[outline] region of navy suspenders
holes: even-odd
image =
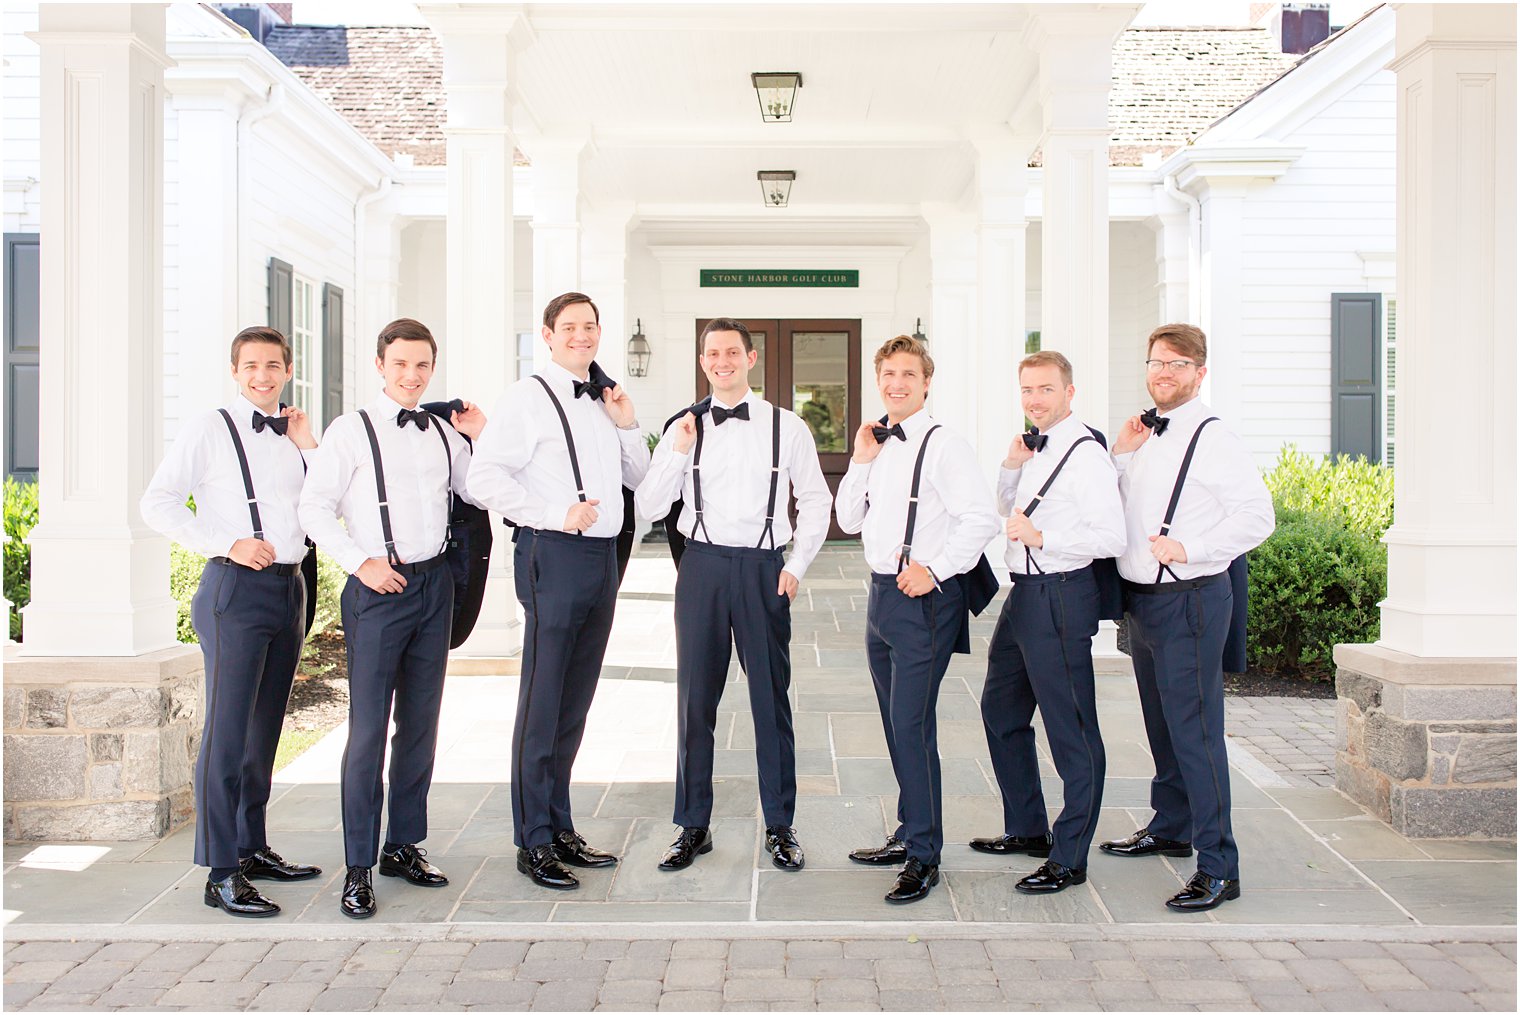
[[[367,410],[360,409],[359,414],[364,425],[372,455],[382,533],[387,554],[387,561],[393,567],[402,563],[396,551],[390,516],[381,454],[376,433]],[[433,426],[437,429],[445,454],[445,476],[447,489],[452,493],[452,459],[446,435],[442,431],[441,424],[435,418]],[[449,534],[446,522],[444,548],[449,544]]]
[[[1034,497],[1030,500],[1023,510],[1023,514],[1027,517],[1035,511],[1077,447],[1086,442],[1096,442],[1095,438],[1089,434],[1081,437],[1071,445]],[[1028,546],[1024,545],[1026,568],[1032,569],[1036,573],[1044,574],[1043,569],[1033,560],[1032,552]]]
[[[779,406],[772,406],[772,462],[770,472],[769,491],[764,528],[755,548],[768,541],[771,549],[776,549],[773,527],[779,480],[780,436],[781,410]],[[704,506],[701,489],[700,468],[704,431],[701,415],[697,415],[695,424],[697,433],[692,465],[694,523],[691,538],[695,538],[699,527],[708,543],[713,542],[703,519]]]
[[[936,430],[940,428],[940,424],[935,424],[929,428],[922,441],[916,458],[912,477],[905,531],[902,548],[899,555],[898,570],[899,574],[910,562],[911,548],[916,522],[922,471],[929,439]]]
[[[227,409],[223,408],[218,410],[225,422],[235,448],[241,471],[248,506],[251,518],[254,538],[261,541],[266,540],[253,486],[250,467],[246,455],[245,449],[232,418]]]
[[[1167,537],[1180,500],[1187,475],[1202,432],[1209,423],[1216,421],[1218,417],[1209,417],[1200,423],[1193,433],[1181,464],[1159,534]],[[1159,564],[1155,584],[1161,584],[1163,574],[1171,574],[1174,580],[1180,580],[1167,564]]]

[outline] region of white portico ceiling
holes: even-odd
[[[591,201],[635,202],[642,212],[700,205],[766,214],[754,174],[761,169],[793,169],[798,175],[788,211],[901,208],[960,199],[975,176],[972,137],[1005,128],[1033,87],[1039,66],[1023,40],[1029,16],[1022,5],[926,4],[892,6],[794,5],[536,5],[524,7],[529,33],[513,64],[514,128],[530,161],[542,142],[589,141],[581,167],[580,191]],[[750,75],[754,71],[799,71],[803,79],[791,123],[762,123]]]

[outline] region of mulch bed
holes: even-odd
[[[1335,699],[1336,693],[1333,681],[1312,679],[1307,677],[1285,677],[1257,671],[1249,671],[1243,674],[1225,674],[1224,686],[1226,694],[1232,696],[1274,696],[1311,699]]]
[[[341,632],[333,631],[318,637],[312,643],[315,651],[301,662],[287,706],[286,725],[292,729],[329,731],[346,720],[348,709],[348,688],[345,645]]]

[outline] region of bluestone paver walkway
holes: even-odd
[[[818,559],[794,608],[794,698],[799,784],[797,824],[808,868],[793,875],[772,869],[763,851],[747,693],[730,685],[719,716],[714,851],[685,872],[661,874],[654,864],[672,837],[675,710],[669,556],[647,547],[632,565],[572,789],[579,831],[624,858],[615,870],[583,872],[579,892],[545,893],[515,873],[507,773],[516,676],[450,677],[425,846],[452,884],[428,891],[377,878],[378,916],[357,924],[337,911],[343,870],[336,779],[342,728],[281,772],[270,811],[271,843],[288,856],[326,868],[316,881],[265,888],[286,910],[272,921],[235,921],[201,905],[204,872],[192,866],[189,828],[156,842],[5,846],[6,1007],[517,1008],[975,1008],[979,1007],[1514,1008],[1515,846],[1506,843],[1406,840],[1327,786],[1308,785],[1272,753],[1231,742],[1235,827],[1242,854],[1244,897],[1209,914],[1181,917],[1161,905],[1193,870],[1189,860],[1122,861],[1093,852],[1087,884],[1041,900],[1015,894],[1012,882],[1038,862],[977,855],[965,842],[1003,830],[977,703],[997,605],[973,623],[974,654],[954,659],[938,705],[947,840],[941,885],[920,904],[892,908],[881,901],[893,874],[848,863],[850,848],[879,842],[894,823],[895,787],[863,657],[865,586],[857,547],[828,547]],[[1145,823],[1151,765],[1131,676],[1110,663],[1097,688],[1109,767],[1098,838],[1122,836]],[[1283,699],[1245,699],[1258,727],[1320,719],[1270,713]],[[1042,733],[1039,740],[1047,804],[1057,810],[1061,797]]]

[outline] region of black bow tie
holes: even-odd
[[[282,436],[287,434],[289,419],[283,416],[267,416],[255,410],[252,417],[252,426],[255,433],[260,433],[267,427],[276,434]]]
[[[1140,421],[1142,425],[1152,430],[1156,436],[1162,435],[1168,427],[1170,420],[1160,415],[1154,407],[1144,411],[1140,416]]]
[[[589,396],[593,401],[601,399],[602,393],[606,386],[593,379],[583,381],[573,380],[574,397]]]
[[[418,429],[424,431],[428,429],[429,422],[428,418],[429,414],[423,410],[409,410],[402,408],[398,413],[396,419],[397,426],[403,428],[409,422],[415,423]]]
[[[730,418],[735,418],[747,421],[750,419],[748,402],[743,402],[731,410],[715,404],[711,406],[710,412],[714,425],[720,425]]]
[[[873,426],[872,431],[874,437],[878,444],[885,443],[889,437],[895,437],[906,442],[906,435],[900,423],[889,427],[882,425]]]
[[[1048,442],[1048,435],[1040,434],[1037,427],[1030,427],[1029,431],[1021,435],[1027,449],[1036,453],[1044,450]]]

